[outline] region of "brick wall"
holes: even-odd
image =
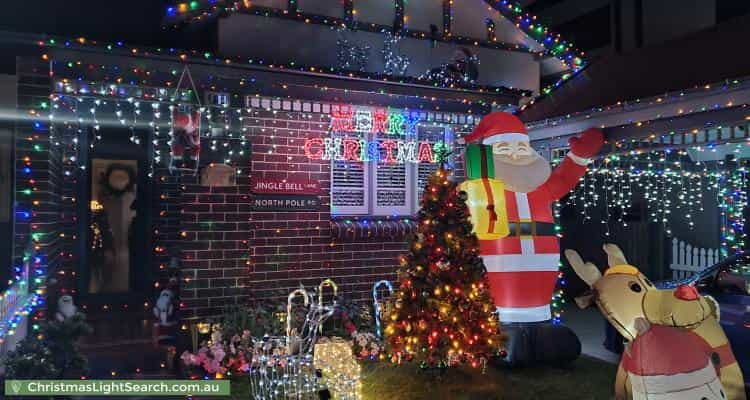
[[[250,159],[240,161],[237,166],[249,169],[250,174],[240,174],[235,187],[201,187],[196,177],[182,175],[183,185],[179,235],[183,261],[181,297],[183,305],[183,319],[219,315],[223,306],[253,298],[276,298],[284,302],[288,293],[301,284],[308,288],[316,288],[323,279],[332,278],[339,286],[339,291],[356,300],[370,299],[372,284],[381,279],[395,280],[399,256],[408,251],[404,235],[374,238],[366,236],[342,235],[331,229],[330,196],[330,161],[311,161],[304,155],[303,144],[307,137],[328,135],[329,118],[326,114],[257,110],[244,123],[252,143]],[[261,178],[291,178],[319,181],[321,189],[321,208],[317,211],[291,212],[258,212],[251,209],[250,176]],[[463,176],[462,163],[459,159],[457,176]]]
[[[265,111],[259,110],[244,122],[252,142],[250,162],[252,167],[250,175],[261,178],[293,178],[319,181],[321,188],[321,206],[319,211],[289,212],[258,212],[251,209],[250,177],[245,173],[238,178],[236,187],[210,188],[197,185],[197,178],[185,186],[182,195],[181,232],[183,255],[183,279],[182,294],[184,318],[220,314],[222,306],[249,298],[277,297],[302,284],[309,288],[316,287],[324,278],[332,278],[339,286],[339,290],[355,299],[368,298],[373,282],[382,279],[394,279],[398,257],[407,249],[403,238],[377,241],[333,238],[331,234],[330,193],[330,166],[328,162],[308,160],[301,147],[307,137],[327,134],[329,121],[327,115]]]

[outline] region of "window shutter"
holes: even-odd
[[[418,162],[416,165],[416,178],[413,191],[414,195],[414,213],[420,209],[422,196],[425,187],[430,177],[439,167],[440,163]],[[426,141],[432,146],[436,143],[446,141],[446,137],[445,128],[437,126],[423,126],[419,125],[417,129],[418,137],[418,143],[417,148],[419,152],[419,144]]]
[[[331,213],[334,215],[366,215],[369,211],[369,198],[368,194],[369,186],[369,169],[366,162],[358,161],[332,160],[331,169]],[[336,132],[332,132],[332,138],[344,138],[361,139],[361,137],[353,136],[344,133]]]
[[[412,167],[407,160],[397,160],[398,149],[395,141],[388,139],[379,139],[380,161],[371,163],[374,169],[373,174],[373,215],[381,216],[390,215],[411,215],[413,198],[412,181]],[[383,143],[388,141],[392,144],[390,158],[386,147]]]
[[[410,166],[406,163],[388,164],[374,163],[375,167],[374,180],[374,190],[373,194],[374,200],[373,214],[382,216],[385,215],[411,215],[411,208],[413,193],[410,189],[412,180],[409,173]]]

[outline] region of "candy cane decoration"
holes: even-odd
[[[335,305],[336,301],[336,298],[338,294],[338,286],[333,280],[329,279],[324,279],[320,284],[318,288],[318,292],[319,296],[318,300],[319,304],[319,308],[323,306],[323,289],[327,286],[333,289],[334,300],[333,301]]]
[[[293,291],[288,295],[286,334],[288,340],[290,340],[292,328],[292,315],[293,299],[298,295],[302,295],[304,299],[304,305],[307,307],[310,303],[310,299],[306,290],[302,288]]]
[[[318,288],[318,299],[319,307],[323,309],[323,289],[327,286],[332,288],[334,297],[333,302],[335,308],[336,303],[336,298],[338,294],[338,286],[333,280],[329,278],[322,281]],[[319,327],[319,332],[322,333],[323,331],[323,326],[321,323]],[[331,308],[333,312],[334,308]]]
[[[374,309],[375,313],[374,317],[376,324],[376,336],[378,340],[382,339],[381,325],[380,316],[380,306],[378,300],[378,294],[377,290],[379,286],[384,285],[389,291],[389,295],[393,295],[393,288],[392,283],[386,280],[382,280],[375,283],[372,290],[374,305]]]

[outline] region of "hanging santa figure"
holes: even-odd
[[[172,136],[170,144],[171,156],[170,169],[173,169],[184,160],[186,149],[190,158],[194,163],[196,169],[198,166],[201,148],[200,141],[200,112],[197,110],[194,111],[190,110],[184,111],[176,107],[172,112]]]
[[[466,137],[466,163],[467,179],[462,188],[468,193],[471,218],[480,241],[480,253],[487,269],[491,292],[495,300],[500,321],[508,336],[506,358],[511,364],[525,364],[537,362],[555,363],[575,359],[580,352],[580,343],[574,333],[566,327],[549,323],[551,316],[550,303],[557,283],[560,253],[551,207],[554,202],[567,194],[584,174],[591,158],[597,155],[604,143],[603,134],[598,129],[588,129],[578,138],[569,139],[570,150],[562,162],[553,171],[548,162],[531,147],[527,130],[522,121],[513,114],[498,112],[484,117],[471,134]]]

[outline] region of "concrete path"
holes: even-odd
[[[562,322],[573,330],[580,339],[582,346],[582,353],[591,357],[615,364],[619,363],[620,359],[620,355],[609,351],[603,346],[605,331],[605,327],[604,318],[596,307],[592,307],[582,310],[574,305],[569,305],[562,316]]]

